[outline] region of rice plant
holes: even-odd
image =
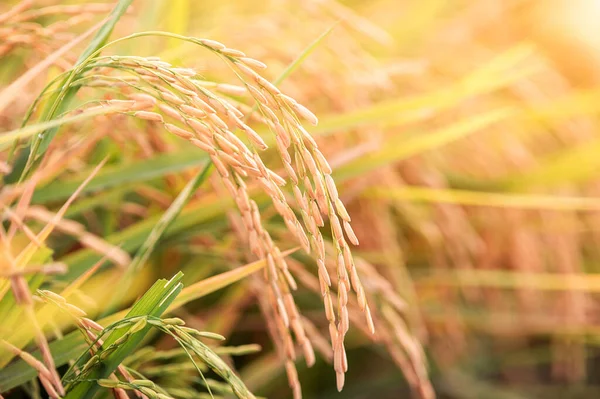
[[[245,0],[232,2],[11,0],[0,4],[0,274],[0,398],[139,398],[436,397],[597,397],[595,370],[597,332],[595,316],[598,192],[597,86],[600,57],[594,29],[599,12],[589,0],[515,1],[270,1],[262,7]]]

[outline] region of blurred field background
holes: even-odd
[[[600,292],[600,2],[593,0],[500,0],[248,1],[135,0],[115,24],[111,41],[137,32],[158,31],[215,40],[268,65],[260,74],[319,117],[317,126],[305,125],[334,170],[332,174],[360,245],[351,248],[377,332],[371,334],[355,297],[348,300],[350,328],[345,339],[348,368],[342,393],[336,390],[336,367],[315,257],[300,249],[286,258],[299,287],[292,292],[303,328],[317,356],[312,368],[301,338],[294,363],[277,328],[277,315],[263,295],[269,285],[257,273],[239,272],[246,263],[263,269],[267,263],[252,255],[238,210],[204,152],[152,121],[137,119],[111,108],[111,100],[125,98],[128,83],[103,77],[101,72],[87,77],[67,108],[49,118],[43,112],[51,101],[41,90],[72,68],[96,32],[73,44],[77,37],[108,17],[116,1],[3,1],[0,5],[0,153],[2,236],[0,263],[0,340],[7,343],[0,350],[0,391],[5,398],[48,397],[22,352],[39,355],[46,339],[61,377],[86,348],[73,318],[43,304],[45,289],[59,294],[105,326],[115,321],[158,280],[183,272],[181,301],[168,314],[183,319],[189,327],[226,336],[225,343],[206,341],[257,397],[288,398],[301,387],[304,398],[600,398],[600,324],[598,296]],[[197,70],[205,86],[236,103],[270,147],[260,155],[267,165],[287,179],[289,174],[278,158],[274,139],[260,122],[231,69],[211,52],[173,36],[148,35],[115,43],[101,55],[155,57],[176,67]],[[229,397],[236,391],[207,370],[207,383],[167,335],[151,331],[120,363],[167,390],[162,394],[177,398]],[[40,123],[54,120],[61,126],[34,172],[20,181],[14,178],[19,152],[41,132]],[[249,191],[260,209],[263,225],[281,252],[299,245],[265,193],[249,185]],[[335,262],[336,233],[325,219],[324,238],[329,260]],[[34,243],[26,274],[14,272],[14,262]],[[296,214],[302,214],[290,184],[281,188]],[[21,306],[18,284],[26,284],[34,304]],[[208,278],[237,270],[227,285]],[[101,389],[94,397],[113,397],[115,390]],[[327,264],[337,293],[336,266]],[[40,243],[35,236],[49,228]]]

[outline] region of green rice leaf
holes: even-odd
[[[157,281],[136,303],[127,314],[125,318],[131,318],[141,316],[149,316],[160,317],[165,311],[181,291],[182,287],[180,281],[184,274],[180,272],[168,281],[163,279]],[[127,357],[135,350],[152,326],[148,325],[139,331],[134,333],[121,345],[114,351],[101,361],[101,366],[94,368],[88,377],[90,379],[108,378],[122,362]],[[76,384],[73,389],[68,392],[64,399],[84,399],[93,397],[100,387],[94,382],[87,379]],[[128,330],[123,328],[112,331],[104,342],[104,348],[108,347],[124,335]]]
[[[5,177],[5,181],[9,183],[20,181],[41,159],[48,147],[50,143],[58,131],[58,127],[51,127],[34,137],[29,146],[21,151],[17,157],[11,173]],[[76,63],[75,68],[82,63],[106,43],[116,24],[120,18],[126,11],[132,2],[132,0],[119,0],[105,24],[101,27],[88,46],[80,56]],[[79,89],[79,86],[71,86],[68,84],[78,77],[74,75],[74,69],[71,73],[67,75],[59,87],[63,88],[60,92],[56,93],[48,103],[43,112],[42,120],[47,122],[53,120],[56,116],[61,114],[68,110],[70,103]]]

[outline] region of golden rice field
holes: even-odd
[[[600,24],[598,0],[396,0],[219,1],[163,0],[3,0],[0,11],[0,398],[126,399],[287,398],[544,399],[600,397]]]

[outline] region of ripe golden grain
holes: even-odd
[[[269,302],[283,342],[289,357],[294,352],[288,328],[292,329],[308,363],[314,362],[314,353],[304,331],[290,291],[297,287],[284,259],[268,233],[262,226],[256,202],[250,199],[244,180],[253,181],[271,198],[275,209],[306,252],[314,250],[318,266],[317,271],[326,314],[330,327],[331,342],[337,357],[344,360],[343,339],[349,327],[348,307],[350,279],[368,324],[372,326],[366,298],[356,272],[346,240],[356,245],[358,240],[350,225],[350,216],[340,199],[336,185],[331,176],[332,169],[310,134],[300,123],[300,118],[314,125],[319,121],[312,112],[289,96],[281,94],[280,90],[253,69],[264,69],[264,64],[214,41],[201,39],[200,43],[223,56],[223,60],[242,72],[243,86],[216,84],[191,80],[196,72],[183,68],[174,68],[158,59],[128,58],[110,58],[120,66],[127,65],[148,87],[147,91],[130,95],[131,103],[123,103],[124,110],[136,106],[152,107],[156,105],[161,113],[174,119],[176,123],[164,123],[162,115],[153,111],[138,110],[132,114],[141,119],[163,123],[166,130],[208,153],[227,190],[233,197],[242,216],[242,221],[252,253],[259,257],[267,257],[266,275],[268,291],[272,297]],[[267,150],[266,141],[254,128],[244,122],[249,120],[241,110],[250,111],[217,93],[219,91],[233,95],[249,94],[258,106],[262,121],[274,135],[280,157],[302,216],[300,222],[290,207],[281,188],[289,182],[267,167],[257,151]],[[326,255],[323,238],[319,229],[325,222],[323,214],[329,219],[336,248],[339,257],[337,273],[341,281],[338,286],[338,327],[330,289],[332,281],[325,266]],[[230,131],[239,128],[253,145],[248,146]],[[341,382],[347,366],[335,369]],[[279,278],[281,272],[286,278]]]

